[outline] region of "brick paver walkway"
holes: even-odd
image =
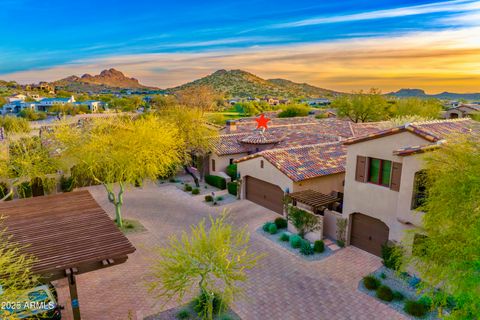
[[[275,213],[247,201],[238,201],[226,206],[231,211],[231,218],[236,225],[242,226],[246,224],[251,231],[252,250],[268,253],[258,267],[250,272],[249,282],[245,284],[245,297],[232,308],[245,320],[311,320],[315,319],[338,320],[349,319],[382,320],[405,319],[405,317],[372,298],[356,290],[359,281],[361,277],[381,266],[380,259],[353,247],[348,247],[321,261],[307,262],[281,247],[273,245],[265,238],[254,231],[267,220],[276,217]],[[138,250],[124,264],[77,276],[82,319],[91,320],[142,319],[147,316],[177,305],[176,300],[169,303],[158,301],[147,292],[146,279],[154,254],[153,247],[164,245],[170,235],[179,233],[210,214],[219,214],[223,208],[212,208],[202,202],[203,196],[192,197],[171,185],[153,186],[128,190],[125,197],[124,217],[138,219],[149,231],[127,236]],[[60,298],[60,303],[65,305],[64,319],[71,319],[71,311],[67,301],[68,297],[68,287],[65,279],[56,283]],[[113,216],[113,207],[108,203],[103,187],[93,187],[89,189],[98,202]]]

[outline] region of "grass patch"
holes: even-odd
[[[128,219],[123,219],[123,226],[122,228],[118,228],[125,234],[130,234],[145,231],[146,229],[138,220]],[[116,219],[112,220],[116,223]]]

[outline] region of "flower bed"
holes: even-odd
[[[335,252],[332,250],[321,241],[317,241],[314,243],[302,238],[296,234],[290,232],[286,230],[287,222],[282,220],[282,218],[278,218],[275,222],[268,222],[256,231],[278,245],[303,258],[310,261],[317,261],[328,257]]]
[[[400,313],[412,319],[420,319],[434,320],[439,319],[436,310],[430,311],[424,302],[429,299],[422,298],[422,295],[417,293],[417,288],[420,282],[418,278],[405,274],[398,274],[392,270],[383,266],[360,281],[358,289],[362,292],[377,299],[379,301],[386,304]],[[407,303],[411,313],[417,311],[421,313],[425,310],[425,315],[416,317],[407,313],[405,310]]]

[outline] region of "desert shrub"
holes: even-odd
[[[23,118],[18,118],[14,116],[5,116],[1,117],[0,115],[0,127],[4,128],[6,134],[15,133],[26,133],[30,132],[30,127],[28,121]]]
[[[380,278],[385,279],[386,279],[387,276],[386,275],[383,271],[380,275]]]
[[[266,222],[262,227],[262,229],[263,231],[268,232],[270,227],[270,225],[274,224],[271,222]]]
[[[33,196],[31,183],[29,182],[23,182],[17,187],[17,191],[20,198],[28,198]]]
[[[231,177],[232,181],[237,179],[237,164],[230,164],[232,165],[228,165],[226,169],[226,174]]]
[[[192,193],[193,195],[197,195],[200,194],[200,190],[198,188],[194,188],[193,190],[192,188]]]
[[[400,248],[396,246],[392,245],[384,244],[382,247],[381,252],[383,261],[382,262],[385,266],[386,267],[393,270],[398,270],[400,266],[402,257],[402,253]]]
[[[302,240],[304,240],[298,235],[291,235],[289,241],[292,248],[300,248]]]
[[[191,192],[193,189],[191,185],[187,184],[184,185],[184,190],[187,192]]]
[[[424,304],[427,308],[429,310],[431,309],[433,305],[433,301],[429,296],[423,295],[418,299],[418,302]]]
[[[304,210],[298,208],[294,206],[289,206],[287,219],[293,224],[298,231],[299,235],[303,238],[307,233],[315,231],[321,229],[321,221],[319,217],[315,215]]]
[[[311,255],[314,253],[314,249],[312,248],[311,243],[307,240],[303,239],[301,242],[300,251],[303,255]]]
[[[285,107],[278,115],[279,118],[297,117],[304,116],[308,116],[309,112],[309,107],[304,105],[297,104],[293,104]]]
[[[213,197],[210,195],[206,195],[205,197],[205,201],[208,202],[212,202],[213,201]]]
[[[389,302],[393,300],[393,293],[389,286],[381,285],[383,286],[378,287],[377,291],[376,289],[376,297],[384,301],[388,301]]]
[[[402,292],[398,291],[394,291],[393,294],[393,299],[399,301],[403,300],[404,298],[404,294]]]
[[[10,189],[9,189],[7,184],[3,182],[0,182],[0,199],[2,199],[9,193]],[[4,200],[12,200],[13,198],[13,194],[6,199]]]
[[[369,290],[376,290],[381,284],[380,280],[373,276],[367,276],[363,278],[363,280],[364,286]]]
[[[342,240],[337,240],[336,242],[338,246],[343,248],[345,246],[345,242]]]
[[[276,234],[277,232],[277,228],[275,224],[276,223],[271,223],[268,228],[268,232],[271,234]]]
[[[280,237],[280,240],[285,242],[290,240],[288,239],[290,238],[288,234],[286,233],[282,233]]]
[[[318,240],[314,242],[314,249],[313,247],[314,252],[319,253],[320,253],[324,252],[325,248],[324,242],[322,240]]]
[[[170,183],[175,183],[176,181],[177,180],[173,177],[169,178],[169,180]]]
[[[229,182],[227,185],[228,193],[232,195],[237,196],[237,192],[238,186],[237,182]]]
[[[193,308],[196,313],[201,317],[207,314],[206,309],[208,302],[209,296],[208,298],[208,293],[204,292],[203,291],[200,295],[193,300]],[[226,306],[223,302],[221,298],[218,294],[214,294],[212,306],[213,308],[213,313],[214,315],[218,315],[224,312],[226,308]]]
[[[405,303],[404,307],[404,311],[408,314],[414,316],[421,317],[426,315],[428,311],[428,307],[424,304],[420,302],[412,300],[407,300]]]
[[[188,309],[183,309],[181,310],[176,314],[176,318],[182,320],[184,320],[190,318],[190,313]]]
[[[279,217],[277,218],[276,218],[274,222],[276,225],[278,229],[284,229],[288,227],[288,224],[286,219]]]
[[[223,201],[224,200],[223,196],[218,196],[214,199],[217,201]]]
[[[205,178],[205,182],[211,185],[223,190],[226,189],[226,182],[225,178],[219,176],[211,175],[206,175]]]

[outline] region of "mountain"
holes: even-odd
[[[55,81],[50,84],[54,85],[58,89],[77,92],[98,92],[106,90],[125,89],[157,89],[140,84],[137,79],[128,77],[121,72],[113,68],[110,69],[101,71],[100,74],[96,75],[85,74],[80,77],[73,75],[60,80]]]
[[[288,80],[280,79],[276,79],[266,80],[248,72],[241,70],[231,70],[227,71],[222,69],[215,72],[207,76],[185,84],[173,88],[167,89],[167,91],[174,92],[197,86],[210,86],[215,90],[231,97],[253,97],[270,96],[290,98],[303,96],[308,97],[323,97],[336,95],[340,93],[334,91],[316,87],[304,83],[302,84],[293,82]]]
[[[445,100],[456,100],[460,99],[471,100],[480,100],[480,93],[458,93],[444,92],[437,94],[426,94],[424,90],[418,89],[400,89],[400,90],[386,94],[389,95],[394,96],[402,98],[408,97],[429,98],[435,98]]]

